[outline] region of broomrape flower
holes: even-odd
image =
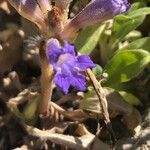
[[[106,20],[111,19],[115,16],[122,13],[126,12],[130,7],[131,6],[128,2],[128,0],[91,0],[91,2],[81,11],[73,18],[72,19],[68,18],[68,14],[66,13],[66,19],[68,20],[61,20],[65,22],[63,25],[62,29],[63,29],[61,32],[57,33],[62,39],[66,40],[70,40],[80,29],[90,25],[94,23],[106,21]],[[47,20],[49,20],[52,18],[48,18],[48,14],[52,11],[54,7],[56,7],[60,10],[61,13],[68,9],[70,4],[71,0],[55,0],[55,5],[52,5],[50,0],[8,0],[11,5],[24,17],[33,22],[38,26],[42,33],[47,33],[49,37],[49,32],[54,32],[47,29],[49,29],[49,25]],[[67,12],[69,11],[67,10],[66,11]]]
[[[75,38],[76,33],[82,28],[98,22],[102,22],[112,18],[117,15],[125,12],[132,6],[128,2],[128,0],[93,0],[80,12],[72,19],[67,18],[69,14],[65,13],[62,15],[54,11],[58,10],[62,13],[66,11],[64,10],[69,8],[70,0],[55,0],[55,5],[52,5],[49,0],[8,0],[10,3],[21,15],[37,25],[42,33],[47,37],[58,37],[64,40],[70,41],[70,39]],[[54,69],[56,73],[54,79],[55,84],[65,93],[69,93],[68,92],[70,86],[74,87],[79,90],[83,91],[86,89],[85,82],[85,76],[81,72],[86,70],[87,68],[91,68],[95,66],[95,65],[91,60],[88,55],[76,56],[75,51],[75,47],[66,42],[65,41],[63,46],[61,46],[57,39],[49,39],[47,42],[46,51],[48,60],[50,64],[52,64]],[[54,15],[53,18],[49,18],[49,13]],[[58,26],[58,30],[54,30],[54,25]],[[65,22],[64,19],[63,15],[66,15],[67,20]],[[63,19],[62,20],[59,18],[59,14]],[[57,14],[56,16],[53,14]]]
[[[67,94],[70,86],[73,87],[74,87],[79,90],[82,91],[86,90],[85,79],[85,77],[81,72],[86,70],[87,68],[91,68],[96,66],[91,60],[89,56],[87,55],[76,56],[75,51],[75,47],[67,42],[68,41],[65,41],[63,46],[62,47],[57,39],[51,39],[49,40],[48,40],[46,49],[47,55],[49,61],[53,66],[54,69],[56,73],[54,78],[54,82],[57,86],[63,93]]]
[[[63,32],[62,33],[62,38],[69,39],[72,35],[72,34],[77,32],[80,29],[95,23],[100,22],[107,21],[105,20],[111,19],[115,16],[122,13],[126,12],[131,6],[129,2],[128,4],[128,0],[92,0],[87,6],[72,19],[65,27]]]

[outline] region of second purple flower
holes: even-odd
[[[48,40],[46,49],[47,55],[49,61],[53,66],[56,73],[54,79],[54,81],[56,85],[63,93],[67,94],[70,86],[75,88],[81,91],[85,91],[86,90],[85,77],[81,72],[86,70],[87,68],[91,68],[96,66],[91,60],[89,56],[87,55],[76,56],[75,51],[75,47],[67,42],[65,41],[63,46],[62,47],[57,39],[51,39],[49,40]]]

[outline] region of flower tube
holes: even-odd
[[[127,0],[92,0],[86,7],[71,20],[64,30],[62,34],[62,37],[67,38],[69,37],[80,29],[97,22],[101,22],[106,20],[111,19],[115,16],[122,13],[126,12],[130,7],[130,5]]]

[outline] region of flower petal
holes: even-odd
[[[78,66],[77,67],[82,70],[84,71],[85,70],[88,68],[92,68],[96,66],[96,64],[94,64],[88,55],[82,55],[77,57],[78,62]]]
[[[56,39],[51,39],[47,41],[46,50],[47,56],[50,63],[55,64],[57,62],[58,58],[63,52],[60,44],[58,40]]]
[[[71,76],[72,75],[71,71],[71,67],[64,63],[61,67],[61,74],[68,76]]]
[[[39,26],[41,26],[43,24],[44,20],[44,16],[36,1],[37,0],[8,0],[9,3],[17,10],[20,15],[29,20],[33,22]]]
[[[70,78],[70,82],[71,86],[72,86],[81,91],[85,91],[86,89],[85,78],[86,77],[80,74],[74,73]]]
[[[64,43],[64,51],[65,53],[69,53],[75,56],[76,55],[75,52],[75,47],[67,42],[66,40]]]
[[[69,78],[66,76],[62,74],[56,74],[54,78],[54,81],[57,86],[59,89],[60,90],[65,94],[69,93],[68,92],[69,87],[70,85]]]

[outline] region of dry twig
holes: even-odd
[[[92,83],[98,97],[99,101],[102,111],[104,118],[104,120],[108,130],[110,133],[112,139],[113,145],[115,144],[116,140],[115,135],[112,128],[111,122],[109,116],[108,110],[108,106],[106,98],[106,95],[100,83],[99,81],[98,83],[98,81],[93,73],[93,72],[89,69],[88,68],[86,72]]]
[[[109,149],[109,146],[104,143],[98,139],[97,138],[95,142],[95,137],[94,135],[89,133],[85,127],[85,135],[81,136],[82,137],[78,137],[67,135],[66,135],[55,133],[54,134],[52,130],[47,130],[43,131],[36,128],[35,128],[28,126],[24,125],[26,126],[24,126],[29,135],[36,136],[34,137],[39,137],[41,139],[48,140],[56,144],[61,144],[59,145],[67,146],[69,148],[76,149],[76,150],[80,149],[81,150],[85,150],[90,149],[91,145],[93,150],[98,150],[99,148],[107,150]]]

